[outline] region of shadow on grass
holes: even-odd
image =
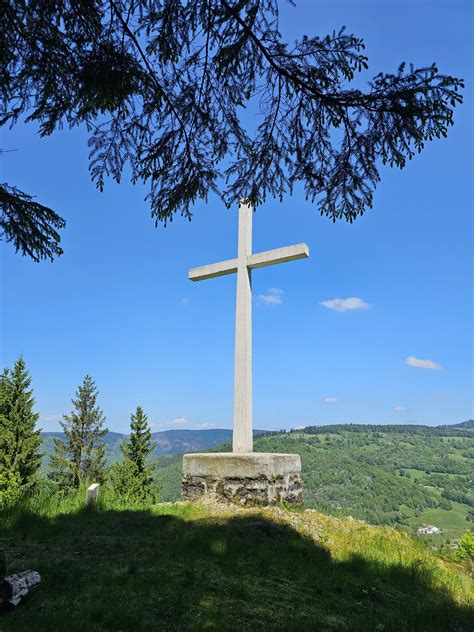
[[[472,631],[474,623],[473,613],[456,605],[447,593],[432,588],[430,570],[418,564],[408,569],[400,564],[384,565],[356,555],[345,562],[335,561],[326,547],[302,536],[290,527],[258,516],[204,518],[188,521],[175,515],[161,515],[146,511],[85,510],[48,519],[20,513],[0,535],[0,548],[6,549],[11,572],[31,568],[41,572],[43,584],[26,602],[1,618],[0,630],[76,631],[83,630],[240,630],[320,630],[429,632]]]

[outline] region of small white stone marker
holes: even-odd
[[[238,256],[234,259],[191,269],[188,274],[189,280],[198,281],[233,273],[237,273],[234,375],[233,447],[233,453],[251,453],[253,449],[252,408],[252,306],[251,273],[253,269],[309,257],[309,247],[304,243],[255,254],[252,254],[252,216],[253,210],[250,204],[241,201],[239,209],[238,244]]]
[[[86,505],[95,504],[97,503],[100,485],[99,483],[93,483],[86,491]]]
[[[38,571],[28,570],[5,577],[0,577],[0,604],[8,603],[16,607],[24,597],[29,593],[30,589],[38,586],[41,581],[41,577]]]

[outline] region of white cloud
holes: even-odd
[[[172,426],[177,426],[192,425],[192,422],[185,418],[180,417],[182,418],[176,418],[168,422],[167,425]]]
[[[434,361],[427,359],[419,359],[414,356],[410,356],[405,360],[405,364],[409,366],[426,369],[435,370],[441,370],[442,366]]]
[[[323,399],[324,403],[331,404],[333,404],[337,402],[337,398],[333,396],[328,396],[330,397],[326,397]]]
[[[208,429],[215,428],[217,424],[213,423],[205,422],[204,423],[200,423],[195,426],[198,429]]]
[[[193,427],[193,422],[186,418],[182,417],[178,417],[173,419],[164,421],[149,421],[150,426],[153,432],[164,431],[170,428],[176,428],[188,426],[189,428]]]
[[[408,409],[406,406],[402,405],[395,405],[393,409],[396,412],[404,412],[408,410]]]
[[[320,302],[321,305],[329,309],[332,309],[341,312],[360,310],[366,310],[371,308],[372,306],[364,301],[363,299],[356,297],[349,297],[344,299],[342,298],[337,298]]]
[[[257,299],[264,303],[266,305],[275,305],[282,304],[283,300],[284,291],[278,288],[269,288],[266,294],[257,295]]]

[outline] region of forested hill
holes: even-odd
[[[303,429],[305,434],[338,434],[342,432],[367,433],[379,432],[382,433],[397,433],[415,435],[431,436],[474,437],[474,420],[468,420],[458,424],[450,425],[430,426],[410,424],[401,425],[389,424],[384,425],[360,424],[342,424],[319,426],[309,426]]]
[[[472,420],[457,425],[432,427],[407,425],[340,425],[313,427],[282,433],[270,433],[255,439],[255,451],[299,453],[301,455],[306,505],[334,515],[362,518],[372,523],[401,525],[411,528],[432,524],[442,529],[442,539],[455,538],[474,525],[474,432]],[[177,500],[180,494],[181,455],[160,458],[158,474],[163,500]]]

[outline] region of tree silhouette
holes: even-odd
[[[51,209],[34,201],[32,196],[4,183],[0,185],[0,233],[7,242],[12,242],[16,251],[28,256],[37,262],[47,258],[53,260],[55,256],[59,256],[64,252],[59,245],[60,239],[59,229],[64,228],[66,222],[60,216]]]
[[[375,75],[364,91],[349,85],[357,73],[368,68],[363,40],[341,29],[323,37],[304,35],[291,46],[283,40],[279,30],[278,0],[95,0],[46,3],[12,0],[3,3],[4,41],[1,48],[0,124],[13,124],[22,118],[39,123],[40,135],[48,135],[61,126],[85,124],[89,132],[90,174],[101,191],[107,175],[119,182],[125,165],[130,166],[132,182],[142,181],[150,186],[147,197],[155,223],[170,221],[177,212],[191,219],[191,203],[214,192],[229,206],[244,197],[257,206],[269,195],[281,197],[300,181],[308,198],[324,216],[352,221],[372,205],[373,193],[379,179],[379,163],[402,167],[433,138],[445,136],[453,120],[453,109],[461,100],[462,79],[439,73],[435,64],[416,69],[403,63],[394,72]],[[241,115],[248,103],[259,105],[259,123],[255,132],[246,129]]]

